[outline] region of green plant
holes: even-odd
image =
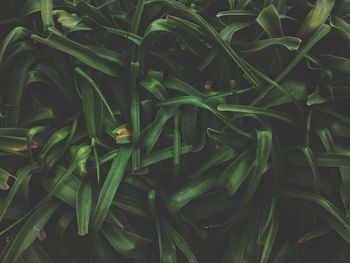
[[[250,263],[311,262],[349,262],[350,224],[350,150],[349,84],[350,62],[349,44],[350,38],[350,1],[320,0],[315,1],[299,0],[85,0],[3,0],[0,11],[0,205],[1,262],[150,262]]]

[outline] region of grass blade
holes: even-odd
[[[43,27],[44,31],[47,31],[49,27],[54,27],[53,14],[53,5],[52,0],[41,0],[41,16],[43,24]]]
[[[82,236],[88,234],[88,230],[90,218],[91,209],[92,193],[91,184],[87,182],[82,181],[79,186],[77,193],[76,202],[78,230],[78,234]]]
[[[41,43],[68,54],[74,57],[83,63],[89,66],[110,76],[114,77],[118,77],[119,73],[116,71],[117,65],[110,61],[100,57],[95,53],[87,47],[61,36],[56,33],[51,32],[47,38],[43,38],[37,35],[31,35],[32,39]]]
[[[221,111],[235,112],[242,113],[255,114],[259,116],[260,115],[269,117],[281,120],[294,125],[297,125],[295,121],[289,116],[284,113],[273,110],[268,109],[264,109],[250,106],[234,105],[228,105],[222,104],[217,107],[218,110]]]
[[[2,222],[10,206],[17,194],[21,186],[21,185],[28,176],[37,171],[38,171],[39,166],[37,164],[34,164],[20,168],[16,174],[16,178],[15,182],[5,200],[2,204],[0,208],[0,222]]]
[[[131,148],[126,146],[127,147],[121,147],[114,159],[111,167],[109,171],[100,193],[98,199],[95,210],[94,210],[91,222],[91,226],[92,230],[97,231],[100,229],[107,215],[109,209],[112,203],[113,198],[124,175],[125,170],[128,162],[131,155]]]
[[[33,241],[37,238],[39,231],[41,231],[47,222],[53,214],[59,207],[59,202],[54,200],[47,201],[49,202],[44,202],[42,206],[32,214],[18,233],[8,249],[5,253],[2,258],[2,262],[16,262],[25,249],[31,245]]]

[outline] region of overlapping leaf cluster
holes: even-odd
[[[350,80],[350,2],[346,0],[177,0],[3,0],[0,11],[0,192],[1,262],[150,262],[252,263],[261,262],[349,262],[350,224],[350,120],[349,116]]]

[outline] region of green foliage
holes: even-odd
[[[141,263],[249,263],[350,262],[350,112],[348,106],[350,95],[350,1],[344,0],[87,0],[2,0],[0,13],[0,263],[126,262]]]

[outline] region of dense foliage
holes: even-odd
[[[349,113],[350,85],[350,0],[344,0],[89,0],[1,0],[0,12],[0,248],[2,263],[122,262],[259,263],[305,262],[332,263],[350,262],[350,118]]]

